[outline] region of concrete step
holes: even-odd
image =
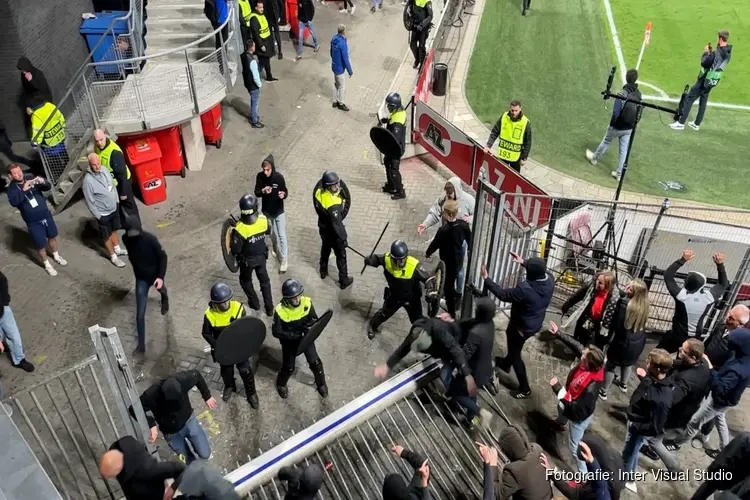
[[[165,62],[182,64],[183,68],[185,65],[185,51],[187,51],[188,58],[192,62],[200,60],[208,56],[216,50],[213,43],[208,47],[201,47],[185,49],[162,56],[158,58],[158,64]],[[145,55],[150,55],[169,50],[165,47],[155,49],[149,45]]]
[[[201,3],[187,2],[189,3],[169,4],[159,5],[158,3],[152,6],[149,2],[148,11],[148,20],[169,18],[192,17],[200,17],[208,21],[203,13],[205,4]]]
[[[148,41],[153,34],[170,34],[193,33],[202,33],[207,34],[213,31],[209,22],[204,16],[194,16],[182,18],[162,19],[152,19],[150,16],[146,23],[148,29],[146,37]]]
[[[168,34],[162,33],[148,34],[148,53],[154,53],[161,52],[170,48],[181,47],[192,43],[204,37],[207,33],[188,32],[190,33],[182,33]],[[214,37],[210,37],[196,45],[200,48],[215,48],[215,41]]]

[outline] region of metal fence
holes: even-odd
[[[130,122],[139,130],[147,129],[152,121],[164,115],[184,112],[184,119],[191,118],[220,92],[229,92],[241,69],[240,58],[242,51],[236,1],[230,0],[230,10],[227,21],[211,33],[185,46],[160,53],[144,56],[145,44],[145,17],[142,0],[134,0],[126,17],[114,21],[128,21],[129,30],[127,34],[114,36],[114,23],[91,52],[102,54],[95,63],[90,56],[70,83],[66,95],[56,104],[65,119],[65,131],[64,148],[46,148],[43,144],[43,130],[53,117],[49,118],[32,139],[32,143],[38,145],[47,178],[56,186],[67,169],[79,162],[90,145],[93,130],[110,122]],[[227,25],[229,35],[213,53],[197,61],[190,58],[190,50],[220,33]]]
[[[13,419],[35,455],[65,500],[94,499],[119,499],[118,487],[102,479],[98,471],[98,459],[114,441],[125,435],[133,435],[146,442],[148,434],[146,420],[135,386],[135,382],[115,329],[104,329],[96,326],[89,329],[97,353],[36,385],[13,395],[3,403],[14,409]],[[134,421],[128,412],[131,405],[138,420]]]
[[[506,206],[506,195],[483,180],[478,183],[474,223],[474,239],[470,255],[467,283],[481,289],[480,267],[485,262],[491,279],[505,287],[514,286],[523,276],[523,269],[512,261],[511,250],[523,256],[538,255],[544,258],[557,283],[551,307],[558,308],[577,290],[591,281],[597,272],[608,269],[615,273],[618,283],[622,288],[633,278],[642,278],[649,287],[651,307],[648,329],[661,332],[669,330],[674,310],[674,300],[668,292],[664,279],[664,272],[671,263],[680,258],[683,249],[693,249],[697,256],[676,274],[676,282],[680,286],[690,270],[705,274],[709,285],[717,283],[717,271],[712,259],[714,252],[723,252],[730,286],[711,312],[709,325],[718,326],[728,310],[737,302],[750,298],[750,211],[737,209],[675,203],[665,198],[661,204],[612,202],[536,196],[524,196],[528,201],[545,198],[539,206],[549,207],[540,219],[550,221],[542,227],[528,226],[519,221]],[[470,308],[470,298],[464,305]]]

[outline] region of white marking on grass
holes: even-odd
[[[723,109],[733,110],[738,111],[750,111],[750,105],[741,105],[709,101],[707,104],[712,107]],[[642,98],[646,100],[665,102],[674,103],[679,103],[679,99],[666,96],[656,96],[644,94],[643,93]]]
[[[664,98],[668,98],[669,96],[667,93],[660,88],[656,86],[646,82],[639,80],[638,81],[637,83],[642,86],[650,88],[654,90],[658,93],[660,97]]]
[[[613,14],[609,0],[602,0],[604,5],[612,38],[613,44],[615,48],[617,59],[618,59],[619,71],[623,86],[626,82],[625,77],[626,70],[627,70],[615,23]]]

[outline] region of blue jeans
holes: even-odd
[[[177,433],[171,434],[165,434],[164,437],[170,447],[174,452],[183,457],[188,464],[197,458],[208,459],[211,454],[210,445],[206,434],[194,414],[193,414],[182,428]]]
[[[286,218],[285,213],[282,213],[275,217],[266,216],[271,228],[272,241],[275,249],[278,249],[282,261],[287,260],[287,246],[286,223]],[[278,241],[278,247],[276,246]]]
[[[589,472],[586,463],[578,458],[578,450],[579,444],[585,432],[589,426],[593,417],[593,414],[586,419],[580,422],[571,421],[563,415],[559,403],[557,407],[558,413],[557,422],[563,425],[568,424],[569,432],[568,446],[580,472],[584,473]]]
[[[303,50],[303,46],[305,35],[304,30],[306,26],[309,30],[316,50],[318,47],[318,43],[313,27],[312,21],[304,22],[300,20],[298,22],[298,36],[297,57],[302,56]]]
[[[372,0],[372,5],[371,3],[372,8],[376,8],[377,7],[382,6],[383,0]]]
[[[594,153],[595,159],[598,161],[606,152],[611,142],[617,138],[619,141],[619,152],[618,175],[621,174],[627,153],[628,146],[630,141],[632,130],[619,130],[609,126],[604,137]]]
[[[646,437],[636,433],[632,428],[632,425],[629,421],[626,428],[626,434],[625,441],[622,453],[622,457],[626,473],[627,472],[634,472],[638,466],[640,448],[646,440]]]
[[[461,265],[457,272],[456,289],[459,294],[463,295],[464,275],[464,265],[463,261],[465,257],[466,253],[468,249],[468,244],[464,241],[462,246],[461,261]]]
[[[260,121],[259,114],[260,89],[257,89],[250,91],[250,114],[251,112],[250,120],[251,124],[256,124]]]
[[[457,378],[453,378],[451,384],[448,395],[452,397],[453,401],[466,410],[466,417],[469,422],[480,413],[480,409],[475,396],[470,396],[468,390],[465,379],[462,377]]]
[[[450,388],[452,379],[453,367],[450,363],[445,363],[442,367],[440,373],[440,378],[444,385],[447,392]]]
[[[146,331],[145,326],[145,319],[148,300],[148,294],[153,283],[143,280],[136,280],[136,287],[135,291],[136,295],[136,322],[138,341],[138,347],[145,350],[145,335]],[[161,289],[157,291],[161,294],[161,301],[167,300],[167,293],[166,284],[164,283]]]
[[[0,341],[4,341],[8,346],[10,350],[11,358],[13,364],[18,365],[25,357],[21,338],[19,330],[11,309],[10,306],[4,306],[4,312],[2,317],[0,317]]]

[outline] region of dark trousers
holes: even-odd
[[[297,350],[299,346],[299,341],[281,341],[282,353],[282,365],[277,378],[276,384],[281,387],[286,386],[296,366]],[[322,362],[319,357],[314,343],[303,352],[315,379],[316,386],[326,385],[324,375]]]
[[[261,68],[265,73],[265,77],[267,81],[273,78],[270,60],[270,58],[262,55],[258,55],[258,61]]]
[[[400,173],[400,159],[396,158],[384,157],[384,163],[386,174],[386,187],[397,193],[403,193],[404,187],[403,189],[402,177]]]
[[[446,264],[445,273],[443,293],[446,304],[447,311],[454,319],[456,316],[456,311],[458,295],[455,289],[455,285],[457,277],[457,269],[452,268],[452,266]]]
[[[256,393],[254,375],[251,368],[249,359],[235,365],[220,365],[220,374],[225,387],[228,387],[236,390],[236,384],[234,376],[234,368],[236,367],[245,387],[246,395],[249,397]]]
[[[274,39],[276,43],[277,54],[281,57],[282,53],[281,37],[280,33],[279,26],[274,18],[273,23],[269,18],[269,28]]]
[[[574,339],[580,343],[585,347],[592,343],[599,349],[603,349],[609,342],[609,337],[602,335],[595,330],[602,330],[599,328],[595,328],[594,331],[584,327],[583,323],[577,323],[574,333]]]
[[[684,124],[688,117],[692,106],[696,100],[699,100],[698,112],[694,122],[696,125],[700,125],[703,119],[707,106],[708,98],[712,87],[704,88],[702,80],[699,80],[690,90],[687,96],[682,109],[679,121],[680,123]]]
[[[522,350],[525,342],[534,335],[526,335],[519,331],[514,327],[509,327],[506,332],[507,340],[507,355],[503,358],[496,358],[496,366],[505,372],[509,372],[511,366],[515,373],[519,383],[519,390],[523,392],[530,392],[530,388],[526,371],[525,364],[522,357]]]
[[[426,55],[426,42],[430,31],[426,29],[419,32],[416,28],[411,31],[410,40],[410,48],[416,62],[421,66],[424,62]]]
[[[345,242],[338,239],[332,238],[322,232],[321,233],[321,245],[320,262],[319,266],[321,272],[328,273],[328,262],[330,257],[331,251],[335,254],[339,277],[340,282],[348,277],[347,258]]]
[[[224,42],[226,42],[229,37],[228,29],[228,25],[225,25],[215,36],[215,48],[218,49],[221,47]],[[213,30],[218,29],[219,25],[215,25],[217,26],[213,26]]]
[[[422,309],[422,303],[421,298],[415,298],[414,300],[407,302],[395,300],[388,296],[384,301],[383,305],[373,316],[370,321],[370,326],[376,330],[386,321],[394,315],[402,306],[406,311],[410,321],[412,323],[423,316]]]
[[[354,5],[352,0],[343,0],[343,7],[341,8],[345,9],[353,7]]]
[[[519,173],[521,172],[521,165],[520,158],[519,160],[512,162],[508,162],[504,160],[503,161],[508,164],[509,167],[515,171]]]
[[[657,348],[663,349],[671,354],[676,353],[684,342],[688,337],[683,335],[677,334],[670,330],[671,331],[666,332],[658,344]]]
[[[146,333],[145,324],[145,318],[148,300],[148,294],[150,289],[154,283],[143,280],[136,280],[136,285],[135,289],[136,297],[136,321],[138,344],[139,350],[145,350],[145,337]],[[161,296],[162,308],[169,302],[166,284],[163,284],[161,289],[157,290]]]
[[[529,9],[531,4],[531,0],[523,0],[522,4],[523,6],[523,11],[522,11],[525,15],[525,12]]]
[[[479,414],[480,408],[477,402],[476,396],[471,396],[469,393],[465,377],[459,376],[452,378],[447,395],[458,405],[464,408],[467,420],[470,421]]]
[[[262,259],[261,261],[244,263],[240,264],[239,277],[239,281],[242,288],[248,298],[248,304],[251,309],[256,310],[260,310],[260,303],[252,282],[252,273],[254,272],[259,282],[264,305],[266,311],[271,311],[273,308],[273,304],[270,279],[266,267],[266,260]]]

